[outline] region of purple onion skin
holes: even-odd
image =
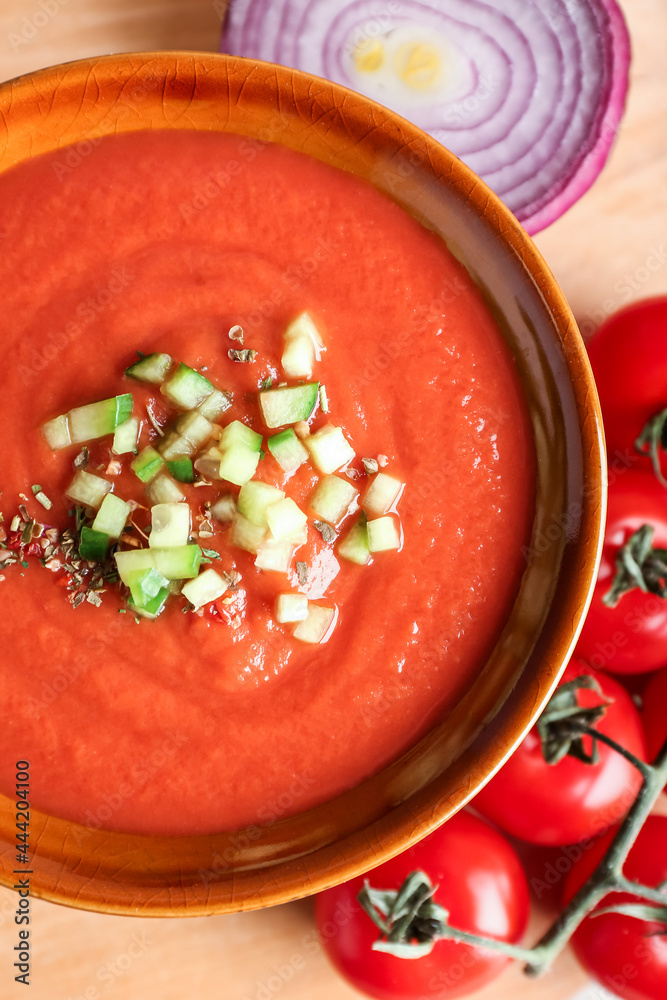
[[[452,105],[412,108],[395,106],[393,110],[414,121],[464,160],[506,203],[531,236],[555,221],[588,190],[607,160],[623,114],[628,86],[630,47],[627,25],[615,0],[547,0],[425,0],[234,0],[227,12],[221,42],[222,52],[288,65],[357,89],[359,84],[348,76],[342,55],[345,32],[351,25],[370,32],[369,26],[378,25],[387,31],[413,10],[413,22],[429,18],[428,24],[451,37],[476,30],[480,41],[508,70],[488,108],[489,118],[457,128],[445,128]],[[471,57],[470,73],[478,82],[487,62],[481,57],[478,65]],[[549,70],[561,60],[561,78]],[[516,80],[523,77],[522,89],[517,89]],[[500,109],[494,118],[494,100]],[[542,102],[547,91],[548,107]]]

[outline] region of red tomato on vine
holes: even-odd
[[[577,929],[571,942],[577,956],[585,969],[610,991],[626,1000],[664,1000],[667,995],[667,928],[664,924],[618,913],[604,913],[600,915],[589,915]],[[656,888],[667,880],[667,817],[649,816],[627,858],[624,868],[625,877]],[[565,885],[564,903],[568,902],[594,871],[613,839],[615,830],[597,842],[573,869]],[[629,894],[611,893],[595,909],[600,910],[623,903],[637,905],[640,901]]]
[[[567,755],[553,765],[546,762],[538,729],[534,727],[510,759],[474,799],[474,807],[504,830],[521,839],[538,844],[556,846],[574,843],[593,836],[615,823],[629,810],[641,784],[641,777],[635,767],[610,747],[598,743],[599,760],[593,765]],[[647,758],[640,716],[627,692],[612,678],[591,670],[585,663],[574,659],[567,668],[560,686],[588,673],[599,684],[601,692],[581,688],[576,695],[579,706],[588,707],[609,701],[605,714],[594,726],[597,730],[609,736],[641,759]]]
[[[529,909],[527,881],[518,858],[510,844],[485,822],[467,813],[459,813],[415,846],[365,876],[375,889],[398,891],[408,875],[416,870],[423,871],[437,887],[433,899],[448,911],[451,926],[517,943],[525,930]],[[510,960],[505,956],[450,940],[437,940],[430,953],[413,960],[371,948],[380,933],[356,898],[366,879],[359,877],[319,894],[316,901],[316,919],[321,941],[333,965],[355,988],[379,1000],[435,1000],[465,996],[498,976]]]

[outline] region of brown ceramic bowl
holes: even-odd
[[[225,56],[197,53],[152,53],[91,59],[42,71],[0,86],[0,171],[42,152],[120,131],[177,128],[229,131],[278,142],[369,180],[423,224],[440,235],[478,283],[515,356],[532,416],[539,467],[533,536],[522,585],[510,617],[487,664],[455,709],[398,761],[358,787],[320,807],[247,834],[159,838],[94,831],[33,811],[30,840],[36,847],[30,886],[34,895],[83,908],[124,914],[193,915],[257,908],[309,894],[368,870],[422,838],[464,805],[505,760],[535,720],[562,672],[575,643],[596,574],[604,510],[604,453],[600,414],[592,376],[574,318],[536,248],[509,212],[464,164],[418,128],[345,88],[288,69]],[[0,797],[0,855],[3,883],[12,886],[15,855],[14,801]]]

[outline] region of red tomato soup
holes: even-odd
[[[516,597],[534,508],[534,447],[525,401],[511,354],[472,281],[439,240],[368,184],[298,153],[230,135],[158,130],[104,138],[77,159],[60,149],[1,174],[5,383],[0,399],[3,440],[2,511],[6,538],[2,550],[0,790],[10,792],[17,760],[29,760],[33,807],[90,826],[165,836],[231,830],[300,812],[347,790],[398,757],[461,697],[489,656]],[[6,559],[12,521],[23,503],[34,521],[61,531],[72,525],[66,492],[80,444],[51,452],[40,429],[45,422],[80,405],[131,391],[142,426],[141,449],[158,436],[145,415],[148,402],[158,424],[170,414],[159,390],[123,375],[138,352],[166,352],[233,393],[233,406],[218,422],[241,419],[266,436],[257,400],[263,379],[283,380],[280,365],[285,327],[307,309],[326,343],[312,377],[326,385],[330,411],[310,419],[313,432],[328,422],[340,427],[356,452],[350,481],[364,494],[369,482],[360,458],[387,456],[385,471],[406,485],[397,506],[402,535],[401,551],[378,552],[365,567],[344,560],[308,519],[308,542],[297,552],[309,576],[256,570],[254,556],[230,545],[229,529],[217,523],[198,540],[201,517],[193,521],[196,542],[220,555],[214,568],[242,574],[230,599],[193,614],[179,595],[154,621],[130,613],[117,583],[108,583],[99,604],[73,604],[70,575],[41,566],[38,548],[13,565]],[[273,618],[275,597],[296,590],[337,609],[337,621],[328,639],[317,646],[299,641]],[[309,462],[287,477],[265,447],[256,477],[286,490],[304,510],[319,474]],[[147,503],[140,480],[113,467],[109,437],[91,443],[88,470],[111,480],[118,496]],[[229,487],[217,482],[185,488],[195,516]],[[246,347],[258,352],[249,364],[230,359],[228,330],[241,324]],[[54,503],[48,512],[33,498],[35,485]]]

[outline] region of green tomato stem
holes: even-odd
[[[532,948],[525,948],[460,930],[447,925],[441,930],[439,937],[458,941],[502,953],[526,963],[524,970],[529,977],[537,977],[546,972],[582,921],[609,892],[621,891],[665,905],[666,895],[659,890],[633,882],[623,875],[623,865],[644,823],[667,781],[667,740],[653,766],[646,764],[611,738],[590,727],[582,726],[580,732],[608,745],[635,766],[642,776],[643,782],[636,799],[600,863],[587,882],[573,898],[552,926]]]

